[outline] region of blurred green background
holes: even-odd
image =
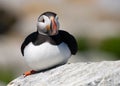
[[[70,61],[68,62],[82,62],[101,61],[120,60],[120,9],[119,0],[51,0],[53,1],[47,0],[42,0],[44,1],[38,0],[0,0],[0,86],[4,85],[3,86],[15,78],[19,76],[24,72],[30,69],[24,61],[24,59],[21,54],[20,48],[23,41],[26,36],[34,31],[36,31],[36,24],[38,16],[42,13],[46,11],[52,11],[57,13],[59,17],[60,25],[60,29],[66,30],[67,31],[74,35],[77,40],[79,49],[77,55],[71,57]]]

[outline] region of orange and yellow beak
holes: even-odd
[[[56,35],[58,31],[57,29],[57,25],[53,16],[50,17],[51,22],[49,26],[48,24],[46,27],[47,29],[50,33],[50,35]]]
[[[51,19],[51,25],[53,30],[56,30],[57,29],[57,25],[55,21],[54,17],[49,18]]]

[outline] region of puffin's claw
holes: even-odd
[[[28,71],[23,74],[24,76],[25,77],[36,73],[36,71],[32,70],[30,71]]]

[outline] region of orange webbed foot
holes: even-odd
[[[32,70],[30,71],[28,71],[23,74],[24,76],[25,77],[36,73],[36,71]]]

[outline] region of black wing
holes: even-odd
[[[24,49],[26,46],[27,45],[31,42],[34,42],[37,37],[38,32],[34,32],[32,33],[28,36],[26,37],[22,45],[21,46],[21,50],[23,57],[24,55]]]
[[[59,30],[59,33],[61,37],[63,42],[65,42],[68,46],[72,54],[75,55],[77,52],[78,48],[77,43],[75,39],[72,35],[65,31],[61,30]]]

